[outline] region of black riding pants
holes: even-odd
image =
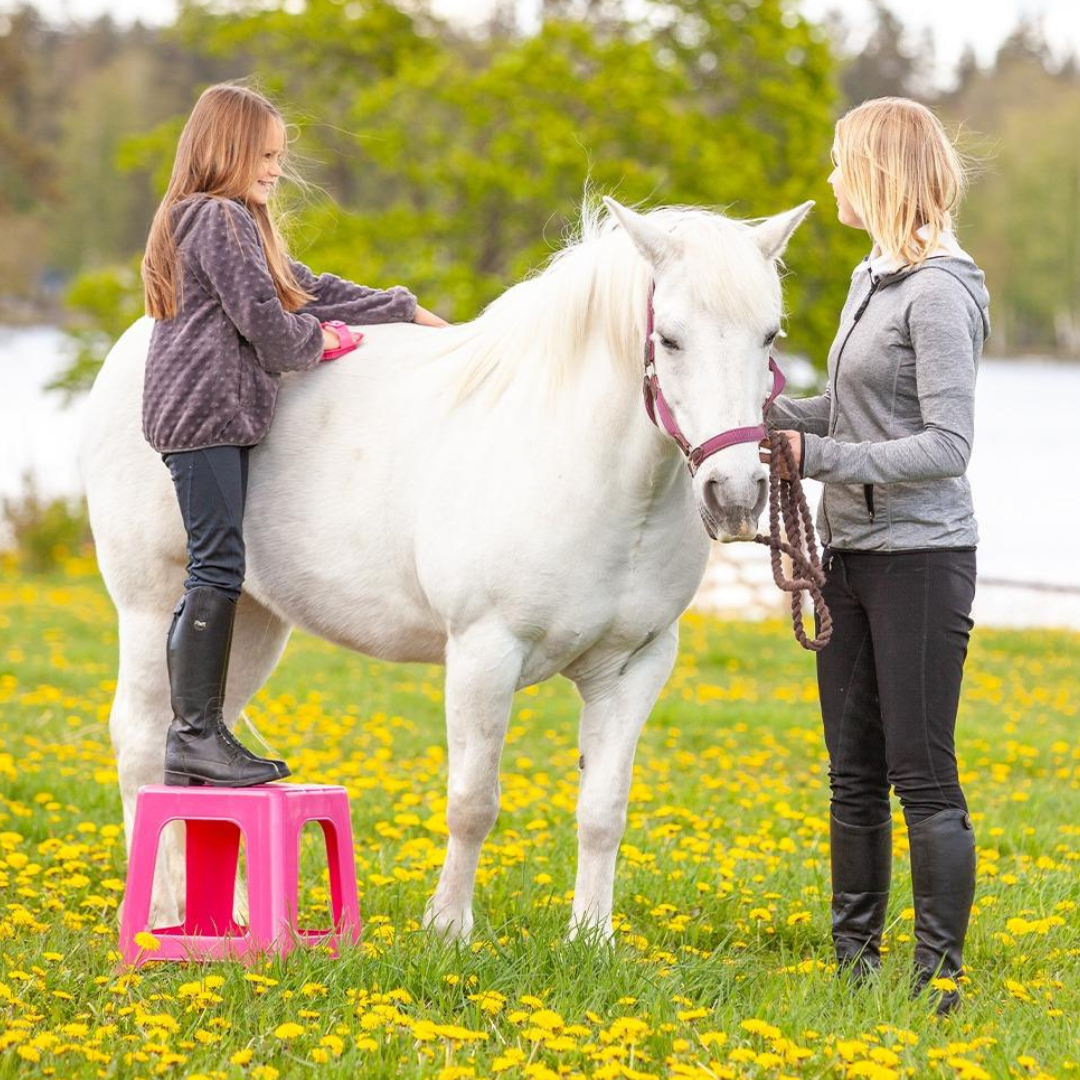
[[[832,640],[817,656],[818,685],[830,766],[833,816],[848,824],[872,827],[890,817],[890,784],[896,790],[909,826],[947,808],[968,809],[958,778],[954,741],[955,723],[970,630],[976,575],[975,550],[946,549],[890,553],[827,551],[824,596],[834,621]]]
[[[210,586],[225,592],[235,601],[239,598],[245,574],[245,548],[243,536],[243,521],[247,487],[249,447],[220,446],[200,450],[162,454],[171,473],[187,535],[188,562],[185,590],[200,586]]]

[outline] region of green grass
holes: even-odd
[[[151,965],[131,974],[116,965],[116,911],[124,870],[120,805],[107,729],[117,650],[113,611],[98,581],[77,565],[49,579],[5,575],[0,594],[0,1077],[272,1076],[458,1077],[478,1076],[923,1077],[1067,1076],[1080,1072],[1080,912],[1080,636],[1068,633],[975,631],[958,731],[962,776],[976,824],[980,870],[963,1011],[943,1022],[906,994],[912,928],[905,834],[899,817],[887,957],[880,980],[856,993],[833,978],[828,930],[827,763],[820,735],[812,659],[793,643],[788,626],[686,619],[680,661],[641,741],[626,837],[616,882],[617,942],[565,942],[574,873],[577,703],[570,685],[560,680],[518,696],[503,762],[503,810],[481,861],[472,944],[443,944],[418,926],[442,856],[445,771],[440,670],[379,664],[300,634],[248,712],[301,780],[345,784],[351,793],[365,937],[338,960],[316,949],[257,965]],[[305,916],[317,922],[327,898],[314,844],[305,850]]]

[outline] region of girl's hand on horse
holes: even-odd
[[[416,313],[413,321],[415,324],[434,327],[446,327],[450,325],[446,320],[418,305],[416,309]]]
[[[802,433],[793,430],[775,431],[774,435],[787,436],[794,460],[796,475],[801,471],[803,447]],[[771,450],[770,441],[767,437],[759,443],[759,458],[762,463],[769,464],[771,459]],[[781,479],[790,480],[794,479],[789,473],[785,458],[779,457]]]

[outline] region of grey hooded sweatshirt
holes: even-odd
[[[829,357],[826,393],[806,399],[777,398],[768,412],[769,429],[796,429],[804,434],[803,475],[825,482],[817,522],[820,539],[835,549],[881,552],[976,546],[978,535],[966,471],[973,443],[975,378],[984,340],[989,335],[988,296],[982,272],[948,235],[938,253],[917,267],[898,266],[885,257],[865,258],[856,269]]]

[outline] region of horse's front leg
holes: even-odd
[[[613,894],[617,853],[625,829],[635,750],[642,727],[674,665],[678,644],[677,624],[672,624],[648,645],[633,654],[618,672],[601,672],[575,679],[584,702],[579,737],[581,772],[577,810],[578,830],[578,863],[570,930],[571,939],[582,932],[598,931],[604,938],[611,939]]]
[[[512,700],[522,668],[520,643],[503,632],[473,632],[460,639],[451,639],[447,647],[445,698],[448,746],[448,792],[447,819],[449,842],[437,889],[427,906],[424,922],[449,937],[468,938],[473,925],[472,900],[481,846],[497,819],[500,795],[498,771]]]

